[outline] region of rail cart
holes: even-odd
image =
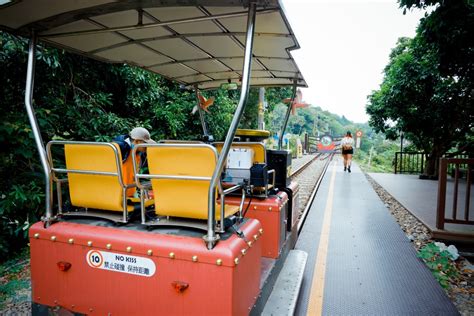
[[[286,17],[281,2],[277,0],[162,0],[122,1],[100,0],[10,0],[0,4],[0,29],[30,38],[26,85],[25,104],[45,176],[46,208],[44,218],[30,228],[32,295],[33,314],[61,313],[111,315],[240,315],[260,313],[297,238],[298,185],[290,180],[291,158],[284,150],[267,150],[264,143],[265,131],[237,131],[238,125],[244,109],[250,86],[293,86],[293,99],[297,88],[307,86],[289,51],[299,47]],[[43,142],[32,103],[35,68],[35,52],[37,41],[101,61],[134,65],[156,73],[196,91],[235,85],[241,86],[240,99],[224,142],[214,144],[209,137],[203,111],[198,108],[205,138],[198,142],[164,141],[146,145],[150,174],[142,174],[135,170],[135,184],[126,184],[122,176],[121,153],[115,143],[57,141]],[[140,200],[131,206],[125,192],[132,187],[140,191]],[[53,147],[60,147],[65,157],[65,166],[57,166]],[[67,191],[73,210],[63,208],[63,190]],[[305,255],[295,252],[293,261],[304,267]],[[230,168],[235,160],[249,164],[246,168]],[[281,141],[291,110],[290,105],[280,135]],[[141,209],[140,219],[131,219],[131,211]],[[57,203],[53,203],[53,194],[57,194]]]

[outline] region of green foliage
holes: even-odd
[[[459,274],[454,263],[451,258],[451,254],[446,250],[440,251],[440,248],[434,243],[430,243],[421,248],[417,256],[423,260],[426,264],[442,287],[446,289],[449,285],[450,280],[458,279]]]
[[[289,139],[289,147],[291,152],[292,158],[297,158],[297,144],[298,144],[297,140],[299,139],[301,140],[300,136],[296,135],[292,135]]]
[[[406,10],[414,7],[421,8],[437,5],[431,13],[421,20],[414,39],[401,38],[389,57],[390,61],[385,70],[384,80],[379,90],[373,92],[369,97],[367,112],[370,116],[370,124],[378,132],[382,132],[390,139],[395,139],[402,130],[405,134],[405,138],[411,140],[416,149],[429,153],[425,173],[430,175],[437,174],[436,160],[453,147],[457,147],[461,151],[473,154],[472,140],[474,133],[473,77],[474,45],[474,6],[466,0],[399,0],[400,6]]]
[[[378,132],[382,132],[390,139],[395,139],[402,130],[405,134],[405,138],[411,140],[416,147],[425,152],[429,153],[426,173],[431,175],[436,173],[435,163],[439,157],[454,146],[460,143],[474,133],[474,107],[472,101],[472,93],[473,89],[470,71],[472,71],[472,56],[459,60],[456,66],[445,61],[443,55],[443,48],[439,41],[441,38],[435,39],[432,34],[434,29],[443,29],[443,24],[457,24],[451,27],[463,29],[463,33],[472,32],[472,27],[469,31],[464,28],[473,21],[472,7],[467,17],[463,12],[464,22],[456,22],[458,17],[445,15],[441,18],[434,18],[444,10],[458,11],[459,1],[447,1],[420,22],[415,39],[401,38],[390,55],[390,61],[385,70],[384,80],[379,89],[370,94],[366,112],[370,115],[370,125]],[[439,38],[450,35],[437,32]],[[414,5],[412,1],[406,1],[407,5]],[[472,49],[468,48],[471,55]]]
[[[280,129],[282,125],[276,126],[271,125],[272,119],[272,114],[277,106],[282,105],[282,101],[283,99],[291,97],[292,88],[288,88],[265,88],[265,98],[267,102],[268,107],[265,111],[265,123],[266,127],[272,131],[276,131]],[[258,121],[257,119],[259,102],[259,88],[251,88],[249,92],[248,103],[244,112],[240,128],[256,129]]]
[[[439,69],[443,76],[456,76],[458,80],[463,81],[472,87],[474,54],[473,46],[474,48],[474,2],[471,0],[399,0],[400,6],[406,10],[414,7],[421,8],[437,5],[433,12],[422,19],[416,35],[421,37],[436,51],[437,59],[439,62]]]
[[[286,132],[292,134],[301,135],[305,133],[314,136],[329,134],[333,136],[341,136],[345,134],[347,130],[355,132],[355,130],[360,129],[365,125],[363,124],[355,124],[345,118],[323,110],[319,107],[310,107],[306,108],[297,109],[295,115],[291,114],[286,131]],[[269,124],[267,124],[269,130],[273,133],[279,133],[284,120],[287,109],[287,105],[280,103],[275,106],[273,111],[269,116]],[[368,125],[364,128],[368,129]]]
[[[401,149],[398,141],[387,140],[383,134],[372,133],[362,138],[360,150],[356,150],[353,157],[366,172],[379,172],[392,173],[394,170],[394,161],[395,153]]]

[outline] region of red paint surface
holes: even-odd
[[[288,196],[285,192],[280,191],[276,196],[272,196],[265,199],[261,199],[253,198],[246,214],[246,217],[256,219],[261,223],[264,230],[264,233],[262,237],[262,256],[270,258],[278,258],[283,244],[283,241],[280,236],[280,230],[282,226],[286,226],[286,224],[282,222],[287,216],[281,216],[281,212],[285,212],[287,208]],[[240,205],[241,197],[226,197],[225,204]],[[244,205],[244,211],[251,199],[246,198]]]
[[[229,239],[220,241],[213,250],[208,250],[201,238],[167,235],[121,229],[60,222],[45,229],[42,223],[37,223],[30,228],[32,291],[32,300],[37,303],[50,306],[60,306],[75,312],[88,314],[105,315],[109,313],[113,315],[246,315],[258,296],[260,279],[260,266],[261,238],[253,242],[252,247],[248,246],[245,241],[234,234]],[[157,268],[152,278],[93,268],[87,264],[86,255],[91,249],[152,259]],[[259,235],[260,223],[251,219],[242,229],[246,236]],[[177,281],[190,285],[182,293],[178,293],[172,284]],[[72,267],[67,271],[59,271],[57,262],[70,262]],[[147,255],[148,248],[154,251],[152,256]],[[192,256],[198,256],[198,262],[192,262]],[[216,259],[222,259],[222,266],[216,264]],[[169,252],[174,252],[175,259],[169,258]],[[126,247],[132,247],[132,253],[126,252]],[[234,258],[239,258],[239,265],[234,264]],[[242,255],[241,249],[247,249],[246,255]],[[74,239],[73,245],[67,242],[70,238]],[[88,241],[94,242],[92,247],[87,246]],[[113,245],[110,250],[106,249],[107,244]],[[52,235],[56,237],[56,242],[51,240]],[[38,232],[39,238],[32,237]]]
[[[290,189],[291,189],[293,194],[292,199],[292,217],[291,215],[292,221],[292,226],[291,224],[292,229],[292,231],[297,224],[298,224],[300,211],[302,211],[299,199],[299,186],[297,182],[293,181],[292,181],[288,187]]]
[[[326,146],[325,146],[321,143],[319,143],[317,144],[318,152],[330,152],[334,151],[335,147],[335,145],[333,141],[330,145]]]

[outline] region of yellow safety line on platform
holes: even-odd
[[[312,282],[307,312],[307,316],[322,315],[324,291],[325,277],[328,245],[333,205],[334,188],[336,169],[335,162],[333,162],[332,173],[326,205],[324,213],[324,216],[317,255]]]

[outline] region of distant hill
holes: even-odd
[[[312,136],[315,136],[328,134],[332,136],[342,136],[348,131],[355,133],[357,130],[361,130],[365,135],[369,136],[374,132],[367,123],[355,123],[351,121],[344,116],[340,116],[325,110],[320,107],[312,107],[297,109],[295,115],[291,115],[288,125],[287,130],[288,133],[299,135],[306,133]],[[269,117],[270,126],[266,127],[273,133],[278,133],[282,125],[284,117],[286,112],[287,106],[283,104],[278,104],[275,107],[273,112],[269,114],[270,118]]]

